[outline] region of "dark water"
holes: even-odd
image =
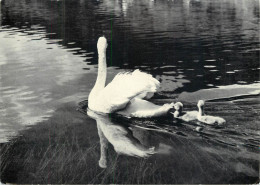
[[[148,1],[126,0],[111,1],[63,0],[2,0],[0,10],[0,93],[1,180],[5,182],[22,183],[202,183],[255,183],[259,178],[259,143],[260,139],[259,122],[260,107],[259,102],[259,53],[260,49],[259,34],[259,0],[175,0],[171,1],[163,0]],[[75,110],[78,103],[86,99],[95,82],[97,67],[96,41],[103,34],[108,40],[108,82],[120,71],[138,69],[149,72],[161,82],[161,89],[152,101],[158,104],[175,101],[182,101],[188,110],[194,110],[198,99],[213,100],[206,104],[206,112],[225,118],[228,124],[222,128],[209,127],[198,123],[185,123],[174,120],[170,117],[156,120],[130,120],[117,117],[89,117]],[[134,150],[139,152],[153,146],[157,153],[146,159],[128,156]],[[97,163],[102,155],[107,162],[107,168],[102,170]],[[123,146],[130,146],[123,150]],[[199,126],[202,130],[196,131]],[[133,145],[132,151],[128,150]]]

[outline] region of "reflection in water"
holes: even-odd
[[[0,45],[0,90],[1,94],[0,99],[0,142],[6,142],[9,137],[17,134],[17,130],[23,129],[27,125],[32,125],[48,119],[51,117],[56,107],[60,104],[74,100],[75,102],[80,96],[85,98],[86,88],[80,92],[80,89],[74,92],[69,83],[78,79],[82,74],[86,75],[84,70],[77,71],[85,66],[83,59],[63,49],[53,41],[52,42],[56,44],[49,44],[49,40],[42,37],[46,37],[45,31],[39,25],[34,27],[35,30],[32,32],[24,31],[24,33],[16,33],[16,30],[12,28],[8,29],[6,28],[4,32],[0,32],[0,43],[6,43]],[[90,67],[88,71],[92,71]]]
[[[107,153],[108,142],[112,144],[115,150],[118,154],[122,154],[131,156],[140,157],[148,157],[151,155],[155,153],[154,148],[154,147],[149,148],[149,147],[143,145],[138,139],[134,137],[132,131],[128,128],[127,127],[120,124],[114,123],[111,121],[108,114],[98,114],[88,109],[87,113],[91,118],[95,119],[97,124],[98,132],[100,138],[101,152],[99,163],[100,167],[105,168],[107,167],[107,156],[106,151]]]

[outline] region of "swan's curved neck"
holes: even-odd
[[[203,116],[204,114],[204,107],[203,106],[199,106],[199,116]]]
[[[105,86],[106,79],[107,73],[106,55],[105,51],[100,53],[98,53],[98,73],[96,82],[94,87],[96,90],[100,90],[104,88]]]
[[[180,116],[180,112],[177,110],[176,110],[173,115],[174,115],[174,118],[176,118]]]
[[[182,111],[182,107],[179,107],[179,108],[175,110],[174,115],[175,118],[179,117],[180,115],[181,117]]]

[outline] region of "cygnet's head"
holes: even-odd
[[[105,52],[107,47],[107,41],[105,37],[103,36],[99,38],[97,44],[98,53],[100,54]]]
[[[204,100],[199,100],[197,106],[199,107],[203,107],[205,103]]]
[[[182,110],[183,106],[184,105],[180,102],[178,102],[174,104],[174,106],[175,110],[180,111]]]

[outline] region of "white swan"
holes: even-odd
[[[136,117],[148,117],[159,116],[165,114],[172,108],[174,104],[166,104],[162,106],[154,105],[154,104],[143,99],[150,99],[158,89],[160,85],[159,81],[154,78],[150,75],[140,71],[136,69],[134,72],[120,73],[116,75],[112,81],[105,88],[106,77],[107,73],[106,56],[107,41],[105,37],[100,37],[97,44],[98,54],[98,73],[96,82],[93,88],[90,93],[88,100],[88,106],[91,110],[104,113],[112,113],[121,110],[120,113],[127,116]]]
[[[182,119],[182,120],[187,122],[192,121],[197,119],[198,115],[199,112],[197,111],[191,111],[185,112],[181,111],[183,110],[183,104],[180,102],[178,102],[174,104],[175,111],[176,112],[172,113],[174,117],[175,118]]]
[[[203,100],[199,100],[197,105],[199,109],[199,113],[197,117],[197,119],[201,122],[211,125],[222,125],[226,122],[223,118],[214,116],[206,115],[204,113],[204,106],[205,102]]]

